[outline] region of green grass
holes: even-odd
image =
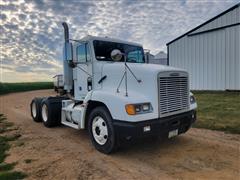
[[[0,166],[0,172],[3,171],[8,171],[12,170],[17,163],[11,163],[9,164],[5,163],[1,163]]]
[[[7,124],[6,119],[1,113],[0,115],[0,129],[2,129],[2,131],[0,133],[0,179],[3,180],[9,180],[22,179],[26,177],[26,174],[16,171],[13,170],[16,164],[17,164],[16,162],[12,163],[9,164],[4,162],[4,161],[8,154],[7,153],[7,152],[10,148],[11,147],[9,143],[11,141],[15,141],[21,136],[18,134],[12,135],[10,136],[2,135],[2,133],[6,132],[8,128],[12,126],[14,124],[8,123]]]
[[[196,123],[195,123],[194,127],[201,128],[216,130],[227,131],[225,132],[240,134],[240,92],[206,92],[208,91],[203,92],[195,91],[197,92],[193,92],[196,98],[198,104],[197,119]]]
[[[20,172],[15,171],[11,172],[9,171],[5,171],[1,173],[0,174],[0,179],[3,180],[12,180],[23,179],[27,176],[26,175]]]
[[[53,87],[53,83],[51,82],[37,82],[21,83],[1,83],[0,81],[0,95],[14,92],[30,91],[33,90],[48,89],[52,89]]]

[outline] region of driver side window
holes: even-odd
[[[89,62],[90,60],[90,54],[89,47],[87,43],[83,44],[79,44],[81,45],[77,46],[76,52],[77,54],[76,53],[77,57],[77,62],[82,63]]]

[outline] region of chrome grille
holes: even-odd
[[[159,94],[160,108],[159,106],[160,112],[160,117],[162,117],[167,116],[186,111],[189,107],[189,96],[188,81],[188,77],[187,75],[183,76],[183,74],[178,75],[180,76],[173,76],[175,77],[167,76],[160,76],[159,79]]]

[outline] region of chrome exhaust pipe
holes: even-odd
[[[64,39],[65,39],[63,51],[63,65],[64,83],[64,89],[68,92],[66,93],[70,93],[73,88],[73,70],[71,66],[69,65],[73,64],[72,45],[70,42],[69,37],[69,31],[68,26],[66,22],[63,22],[62,25],[64,29]]]
[[[69,31],[68,26],[66,22],[64,22],[62,23],[64,30],[64,36],[65,42],[69,43]]]

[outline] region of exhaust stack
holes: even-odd
[[[64,22],[62,23],[64,30],[64,39],[65,39],[63,51],[63,65],[64,73],[63,71],[64,77],[64,90],[68,91],[66,92],[69,93],[70,93],[73,88],[73,70],[70,64],[72,64],[73,60],[72,51],[72,45],[69,40],[69,33],[68,26],[66,22]]]
[[[62,23],[64,30],[64,36],[65,42],[69,43],[69,31],[68,26],[66,22],[64,22]]]

